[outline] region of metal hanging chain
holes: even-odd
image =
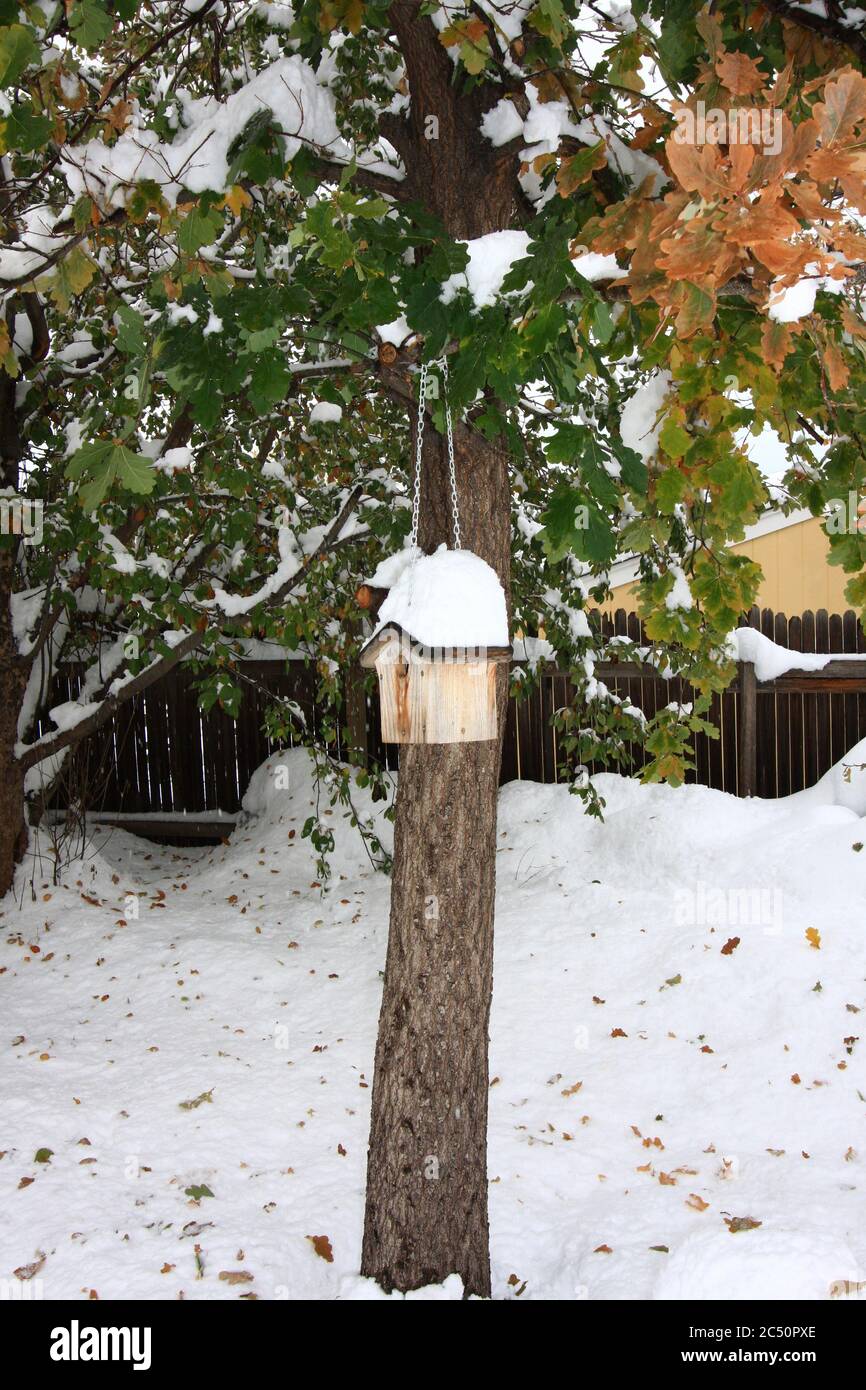
[[[442,369],[449,475],[450,495],[454,544],[454,549],[462,549],[451,412],[448,400],[448,372],[447,361],[443,356],[436,364],[422,363],[420,372],[412,514],[412,524],[410,544],[414,549],[418,543],[423,441],[426,411],[427,387],[430,365],[439,365]]]
[[[450,487],[453,525],[454,547],[457,550],[461,549],[461,537],[459,517],[459,506],[457,488],[451,410],[448,399],[448,369],[447,358],[443,357],[441,361],[443,376],[443,388],[447,442]]]
[[[412,523],[410,545],[413,550],[417,548],[418,540],[421,483],[422,451],[426,409],[425,408],[428,373],[428,365],[425,361],[421,366],[416,431],[416,450],[412,508]]]

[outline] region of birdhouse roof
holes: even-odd
[[[359,659],[362,667],[373,667],[381,657],[388,653],[390,659],[402,659],[405,643],[410,649],[414,659],[434,661],[438,660],[442,648],[429,647],[413,638],[396,623],[391,622],[379,626],[360,651]],[[482,655],[488,662],[503,663],[513,660],[512,646],[460,646],[448,643],[444,651],[453,654],[458,661],[464,653],[467,659],[480,660]]]
[[[379,624],[371,642],[391,624],[415,642],[429,648],[504,648],[510,646],[505,594],[495,571],[480,557],[467,550],[449,550],[443,545],[431,555],[420,555],[404,564],[379,611]]]

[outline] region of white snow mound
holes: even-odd
[[[396,623],[415,640],[429,647],[451,647],[506,646],[509,640],[505,595],[495,571],[480,557],[467,550],[448,550],[443,544],[432,555],[424,556],[404,568],[379,611],[379,631],[389,623]]]
[[[859,1283],[856,1261],[846,1243],[811,1224],[793,1226],[761,1227],[732,1234],[724,1224],[689,1236],[669,1258],[652,1294],[656,1300],[823,1300],[830,1297],[832,1285]]]

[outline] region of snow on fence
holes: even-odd
[[[197,708],[191,677],[181,669],[141,694],[77,751],[54,803],[60,808],[79,795],[91,812],[147,834],[147,826],[183,816],[183,823],[166,828],[179,842],[216,837],[223,828],[210,813],[235,814],[251,774],[276,747],[262,731],[265,707],[273,694],[297,701],[312,728],[317,727],[316,672],[299,661],[245,661],[244,698],[237,721],[215,709],[203,715]],[[719,740],[696,736],[692,780],[739,795],[782,796],[813,784],[866,734],[866,661],[834,660],[817,671],[789,671],[765,683],[756,678],[754,666],[743,662],[733,687],[713,700],[711,718],[721,732]],[[509,701],[501,781],[519,778],[553,783],[567,775],[551,719],[554,710],[571,702],[573,691],[567,674],[551,671],[544,674],[537,691],[521,702]],[[866,653],[866,639],[853,612],[832,616],[821,610],[794,617],[753,609],[747,622],[780,646],[803,652]],[[627,695],[649,715],[673,700],[689,700],[693,693],[683,680],[666,680],[628,662],[597,667],[597,674],[617,695]],[[337,750],[341,757],[370,758],[395,769],[399,749],[381,745],[376,695],[365,699],[355,676],[347,691],[348,744]],[[645,642],[639,619],[621,611],[602,620],[606,630]],[[54,704],[76,697],[81,671],[68,666],[58,677]],[[633,770],[640,767],[641,750],[637,744],[630,749]]]
[[[772,798],[787,795],[817,782],[866,732],[866,638],[854,611],[832,615],[823,610],[790,617],[754,607],[743,622],[780,646],[797,652],[848,654],[861,660],[835,660],[811,671],[789,670],[771,680],[759,680],[754,665],[742,661],[736,681],[720,696],[714,696],[709,719],[721,731],[718,741],[699,734],[694,741],[695,770],[688,779],[739,795],[755,795]],[[655,675],[633,674],[612,679],[610,666],[603,677],[617,695],[627,694],[649,716],[672,700],[691,700],[691,688],[683,681],[665,681]],[[605,618],[606,629],[639,642],[646,641],[637,617],[619,609],[612,619]],[[635,767],[640,765],[640,749],[634,748]]]

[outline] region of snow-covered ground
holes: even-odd
[[[491,1043],[490,1204],[494,1295],[499,1298],[825,1298],[839,1281],[866,1282],[866,855],[860,770],[787,800],[742,802],[703,787],[644,787],[613,775],[597,779],[608,805],[604,824],[587,819],[566,788],[514,782],[501,792],[496,960]],[[47,859],[20,911],[10,896],[2,908],[0,1075],[0,1281],[31,1273],[45,1298],[334,1298],[375,1294],[358,1276],[372,1061],[387,930],[388,880],[372,872],[356,833],[334,812],[338,843],[331,889],[322,897],[315,883],[315,855],[300,833],[315,798],[307,755],[300,751],[274,758],[257,773],[250,803],[262,808],[217,849],[171,851],[98,826],[90,859],[73,864],[53,886]],[[432,1295],[460,1296],[457,1279]]]

